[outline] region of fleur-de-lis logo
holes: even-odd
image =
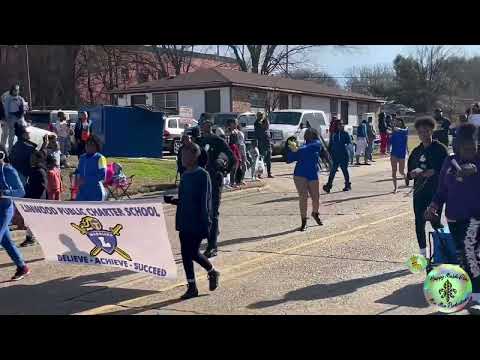
[[[449,305],[457,292],[457,290],[453,288],[451,282],[448,280],[446,280],[442,288],[442,289],[439,290],[439,294],[440,294],[442,299],[445,299]]]

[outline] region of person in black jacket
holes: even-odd
[[[183,135],[181,139],[182,144],[178,151],[177,158],[177,170],[180,176],[184,174],[185,168],[182,163],[182,156],[181,156],[183,148],[186,146],[190,145],[195,142],[191,140],[193,138],[187,135]],[[208,156],[206,152],[203,148],[200,148],[201,152],[201,154],[198,160],[198,165],[201,167],[205,169],[208,162]]]
[[[205,168],[210,176],[212,187],[212,225],[208,240],[208,245],[204,255],[210,258],[217,255],[217,243],[219,231],[219,210],[221,199],[221,194],[223,186],[223,179],[232,169],[235,164],[235,158],[230,148],[224,140],[212,132],[213,123],[209,120],[205,120],[201,126],[202,137],[198,140],[198,144],[204,149],[208,156],[207,164]]]
[[[451,123],[449,119],[445,118],[443,115],[442,109],[438,108],[434,110],[434,118],[437,123],[440,127],[440,129],[436,130],[433,135],[433,138],[436,139],[447,147],[448,147],[449,143],[449,135]]]
[[[88,112],[82,111],[84,112],[79,112],[79,118],[75,126],[74,133],[76,144],[76,150],[79,160],[80,156],[86,152],[85,147],[87,141],[93,133],[92,128],[92,123],[88,116]]]
[[[45,152],[35,150],[31,156],[30,163],[31,167],[29,172],[29,176],[25,188],[25,198],[36,199],[48,199],[48,181],[46,163],[46,156]],[[34,235],[28,227],[27,229],[26,240],[19,245],[22,247],[33,246],[36,242]]]
[[[254,124],[255,137],[257,141],[259,150],[262,157],[265,163],[267,169],[267,173],[269,178],[273,178],[271,171],[271,162],[272,148],[270,132],[269,130],[270,124],[268,120],[263,113],[259,112],[257,114],[257,119]]]
[[[173,199],[169,197],[164,197],[166,203],[177,205],[176,218],[176,229],[179,233],[181,248],[182,259],[188,286],[186,293],[180,298],[185,299],[193,298],[198,296],[198,290],[196,285],[194,269],[194,261],[204,268],[208,273],[210,291],[215,290],[218,286],[218,282],[220,274],[214,267],[205,255],[199,252],[201,241],[209,236],[211,223],[211,200],[212,198],[210,176],[206,170],[198,166],[198,162],[201,152],[200,147],[192,142],[184,146],[181,154],[182,164],[185,170],[181,178],[178,194],[178,199]]]
[[[419,118],[415,123],[416,130],[421,142],[411,153],[408,160],[408,165],[407,180],[414,179],[413,198],[413,203],[415,218],[415,227],[417,239],[421,255],[426,256],[426,238],[425,227],[426,221],[424,215],[425,211],[430,203],[437,189],[439,181],[439,175],[444,161],[448,156],[447,148],[441,142],[432,139],[433,131],[435,127],[435,121],[429,117]]]
[[[25,198],[38,199],[47,199],[47,190],[48,182],[46,164],[46,154],[42,151],[36,151],[32,154],[30,163],[31,167],[29,177],[25,189]]]
[[[30,162],[32,154],[35,152],[37,145],[30,141],[30,134],[23,125],[16,124],[15,135],[18,139],[10,151],[9,155],[11,164],[17,171],[24,187],[27,182],[30,172],[31,167]]]

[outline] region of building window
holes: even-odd
[[[301,109],[301,96],[299,95],[292,95],[292,104],[291,108],[294,109]]]
[[[334,98],[331,98],[330,101],[330,112],[332,116],[337,116],[338,114],[338,99]]]
[[[287,109],[288,109],[288,95],[286,94],[280,94],[279,97],[279,106],[280,110]]]
[[[146,95],[132,95],[131,98],[131,106],[140,105],[146,105]]]
[[[256,108],[265,108],[265,107],[267,103],[267,93],[265,92],[251,92],[249,95],[249,99],[251,107]]]
[[[365,103],[358,102],[357,105],[357,113],[360,117],[363,114],[368,112],[368,105],[369,104]]]
[[[216,113],[221,111],[221,94],[220,90],[206,90],[205,93],[205,112],[208,113]]]
[[[160,110],[169,110],[177,112],[178,108],[178,93],[154,93],[152,97],[152,105],[155,109]]]

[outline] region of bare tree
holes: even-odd
[[[301,58],[307,51],[313,47],[312,45],[293,45],[289,46],[285,45],[229,45],[229,47],[232,51],[239,66],[241,71],[250,72],[267,75],[277,72],[285,72],[287,65],[293,69],[304,63],[304,59]]]
[[[346,71],[345,76],[347,77],[346,88],[350,91],[373,96],[388,98],[393,95],[395,87],[395,73],[393,69],[390,65],[376,64],[377,65],[370,66],[354,67]]]

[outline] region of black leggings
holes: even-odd
[[[348,169],[348,160],[340,162],[334,159],[332,163],[332,166],[330,170],[330,173],[328,181],[327,186],[331,188],[332,187],[334,179],[339,166],[341,169],[345,180],[345,184],[348,185],[350,184],[350,179]]]
[[[450,222],[448,223],[450,231],[455,242],[457,250],[457,253],[461,267],[467,272],[472,282],[472,293],[480,293],[480,257],[479,253],[480,247],[480,219],[476,219],[472,218],[472,219],[464,221]]]
[[[245,174],[246,170],[246,166],[245,163],[242,162],[238,168],[236,172],[236,184],[241,184],[244,179]]]
[[[209,271],[213,268],[213,266],[206,256],[200,253],[200,246],[202,238],[195,234],[191,234],[183,232],[180,232],[179,235],[180,239],[182,260],[187,281],[195,281],[194,265],[193,261],[197,262],[201,266],[206,270]]]
[[[413,203],[415,218],[415,227],[416,235],[418,243],[420,249],[426,249],[426,230],[425,232],[426,221],[424,217],[424,214],[432,199],[433,195],[431,194],[423,194],[421,193],[413,196]]]

